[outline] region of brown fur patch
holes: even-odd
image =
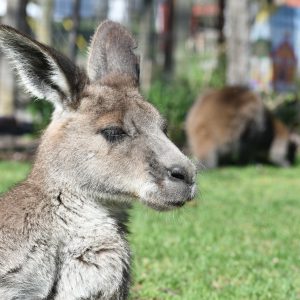
[[[239,162],[255,161],[255,159],[267,161],[271,150],[271,156],[277,156],[272,161],[280,165],[284,165],[287,158],[287,147],[290,136],[288,128],[271,114],[257,95],[248,89],[243,87],[226,87],[222,89],[210,91],[199,98],[192,107],[188,115],[186,123],[186,128],[190,149],[193,155],[200,161],[209,163],[208,160],[213,159],[216,164],[220,158],[235,159]]]
[[[103,115],[97,120],[96,124],[99,128],[103,128],[110,125],[122,126],[123,122],[124,112],[120,111],[112,111]]]
[[[273,118],[273,125],[275,130],[275,134],[277,138],[284,139],[288,140],[289,138],[289,131],[287,127],[278,119],[277,118]]]
[[[51,139],[54,143],[58,142],[62,139],[66,132],[66,129],[71,120],[70,119],[66,119],[66,120],[58,122],[55,122],[51,123],[47,129],[47,138],[51,138]]]
[[[242,87],[227,87],[220,90],[214,90],[207,93],[202,96],[195,102],[188,115],[186,123],[186,129],[192,153],[199,159],[206,157],[211,151],[231,142],[239,137],[249,121],[258,117],[263,113],[263,105],[259,98],[248,90]]]
[[[106,75],[105,77],[100,80],[100,84],[103,85],[111,87],[117,89],[128,87],[132,88],[136,87],[136,81],[130,76],[122,74],[114,73],[112,74]]]

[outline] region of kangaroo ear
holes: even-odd
[[[39,98],[45,98],[53,103],[57,107],[65,107],[76,108],[79,100],[79,95],[83,88],[87,80],[86,75],[67,58],[55,50],[37,42],[17,31],[13,28],[5,25],[0,25],[0,47],[5,55],[9,58],[13,66],[16,70],[26,88],[35,96]]]
[[[87,68],[89,77],[92,81],[100,79],[108,75],[116,74],[129,76],[133,79],[135,84],[138,85],[139,81],[139,57],[134,54],[134,49],[137,49],[137,44],[130,33],[124,27],[117,23],[110,21],[105,21],[99,25],[92,39],[89,54],[88,64]]]

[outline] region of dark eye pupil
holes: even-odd
[[[110,127],[101,130],[101,133],[107,141],[112,142],[119,141],[123,139],[126,135],[126,134],[122,128],[118,127]]]

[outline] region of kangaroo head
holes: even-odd
[[[8,26],[0,26],[0,43],[3,50],[8,56],[26,88],[38,98],[44,98],[53,103],[55,108],[51,122],[43,136],[32,173],[33,178],[41,180],[48,188],[54,185],[58,187],[67,185],[88,193],[101,200],[123,201],[136,198],[156,209],[165,210],[180,206],[193,197],[195,188],[195,169],[193,165],[166,136],[166,123],[155,108],[142,97],[138,90],[139,72],[139,61],[134,52],[136,45],[132,37],[124,27],[111,21],[105,21],[97,29],[91,43],[86,73],[77,67],[68,59],[58,52],[27,37]]]

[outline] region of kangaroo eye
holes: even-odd
[[[102,129],[100,132],[104,138],[108,141],[112,143],[115,142],[123,140],[126,136],[127,135],[125,131],[120,127],[107,127],[109,128]]]

